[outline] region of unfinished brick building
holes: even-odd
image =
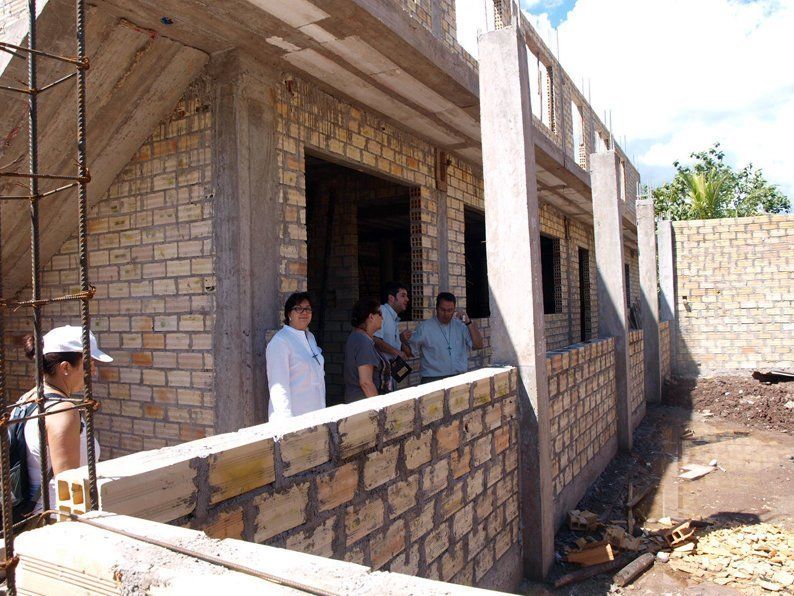
[[[270,471],[217,497],[195,489],[195,476],[168,475],[188,492],[163,515],[112,506],[107,492],[102,508],[348,560],[371,566],[463,583],[511,588],[524,570],[541,575],[549,563],[549,532],[629,436],[645,411],[648,378],[642,330],[628,331],[631,313],[642,310],[635,169],[539,36],[504,3],[487,3],[488,28],[513,37],[479,56],[507,69],[479,74],[477,61],[458,43],[455,3],[441,0],[235,0],[222,3],[106,0],[89,10],[90,281],[97,287],[91,326],[116,361],[102,369],[95,391],[103,459],[199,440],[184,452],[191,461],[206,448],[222,461],[226,443],[204,438],[266,422],[265,343],[280,326],[282,304],[290,292],[309,289],[321,305],[313,323],[325,355],[330,402],[338,403],[343,347],[351,303],[394,278],[410,284],[412,303],[408,328],[432,314],[434,296],[452,290],[485,331],[487,348],[472,354],[471,367],[527,364],[514,336],[538,339],[530,388],[518,381],[528,375],[489,370],[356,409],[333,408],[301,429],[258,427],[271,443],[283,436]],[[42,213],[45,296],[63,295],[75,285],[76,230],[66,196],[53,199]],[[24,294],[29,246],[23,205],[2,204],[5,293]],[[62,150],[74,133],[59,107],[70,98],[65,90],[42,100],[42,158],[56,168],[69,166]],[[515,201],[534,193],[525,258],[509,259],[506,247],[522,241],[503,233],[515,207],[490,180],[523,181],[533,189],[508,193]],[[47,50],[68,54],[70,5],[60,0],[39,1],[39,35]],[[32,373],[17,342],[31,327],[23,313],[6,313],[10,394],[28,390]],[[25,104],[10,98],[0,116],[0,160],[6,164],[25,154]],[[524,178],[510,158],[489,169],[485,142],[501,129],[532,150],[517,162],[533,164]],[[498,89],[497,71],[505,86],[522,80],[524,119],[516,127],[508,108],[484,103],[482,91]],[[4,39],[22,44],[25,2],[4,3],[0,30]],[[291,469],[287,444],[304,434],[320,439],[317,456]],[[253,514],[279,500],[304,503],[300,514],[282,516],[277,527]],[[77,310],[67,303],[46,309],[44,327],[76,322]],[[350,496],[323,498],[323,477],[349,474]],[[8,82],[23,77],[25,62],[4,54],[0,77]],[[345,424],[355,413],[367,419],[353,450],[347,450]],[[540,388],[543,413],[526,428]],[[518,503],[523,492],[542,494],[542,508],[532,502]],[[120,465],[145,475],[141,456]],[[517,466],[520,441],[530,442],[524,467]],[[519,523],[522,507],[541,519],[523,517],[524,551]],[[525,546],[534,532],[541,537],[537,550]],[[428,451],[406,466],[411,449]],[[423,511],[419,494],[431,500],[431,512]],[[496,59],[506,44],[518,52]],[[657,329],[655,386],[659,386]],[[58,77],[57,66],[41,75]],[[530,318],[513,319],[524,308]]]

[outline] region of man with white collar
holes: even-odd
[[[385,285],[382,298],[383,302],[381,309],[383,321],[381,329],[374,334],[375,347],[390,360],[397,357],[408,359],[410,355],[410,350],[407,345],[412,333],[407,330],[399,334],[399,315],[407,309],[409,302],[408,292],[405,286],[397,282],[390,282]]]
[[[478,327],[468,316],[465,311],[456,308],[456,297],[448,292],[440,292],[436,300],[436,315],[430,319],[423,321],[410,338],[410,345],[414,354],[420,354],[420,365],[422,384],[467,372],[468,368],[468,358],[470,349],[482,349],[484,341]]]

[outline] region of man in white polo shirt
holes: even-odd
[[[381,329],[374,334],[374,341],[377,349],[390,360],[398,356],[404,359],[408,358],[410,354],[407,343],[411,336],[411,332],[406,330],[401,334],[399,330],[400,314],[407,309],[409,302],[408,292],[405,286],[397,282],[390,282],[385,285],[383,295],[383,302],[381,309],[383,321]]]

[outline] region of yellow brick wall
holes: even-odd
[[[568,349],[549,352],[546,361],[550,398],[552,472],[555,499],[561,494],[617,433],[615,377],[614,372],[614,339],[606,339],[572,346]]]
[[[661,358],[661,375],[663,380],[666,380],[670,379],[672,375],[671,363],[671,344],[670,321],[665,321],[659,323],[660,360]]]
[[[144,449],[157,448],[212,434],[214,418],[212,335],[215,308],[214,289],[211,141],[212,118],[204,85],[200,80],[186,94],[169,118],[158,127],[112,184],[108,192],[89,212],[89,280],[97,289],[91,305],[92,327],[102,348],[114,358],[113,364],[101,364],[93,392],[102,405],[95,420],[104,459]],[[7,317],[9,392],[12,399],[30,388],[34,377],[32,364],[22,354],[21,337],[32,331],[32,321],[20,311]],[[42,269],[43,297],[55,297],[78,290],[77,241],[75,234]],[[43,311],[43,332],[62,324],[81,324],[77,302],[49,304]]]
[[[641,421],[645,413],[646,404],[644,397],[644,352],[643,331],[639,330],[633,330],[629,332],[628,342],[629,358],[629,401],[631,413],[632,429],[636,427]]]
[[[353,562],[384,570],[464,584],[510,589],[521,575],[518,476],[518,423],[515,369],[487,369],[406,392],[373,398],[364,402],[308,414],[283,424],[268,424],[191,443],[156,453],[143,453],[99,464],[98,476],[108,479],[99,489],[103,507],[113,512],[122,506],[129,515],[205,530],[210,537],[231,537]],[[154,509],[150,499],[136,499],[134,494],[164,494]],[[78,471],[57,478],[80,484]],[[123,490],[114,489],[114,478],[122,475]],[[58,505],[72,508],[75,503],[65,498]]]
[[[673,222],[675,248],[677,344],[674,371],[678,374],[704,373],[740,369],[773,368],[794,368],[794,214],[730,219]]]

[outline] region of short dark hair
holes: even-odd
[[[284,307],[284,324],[289,325],[289,314],[292,309],[304,301],[308,301],[310,306],[313,306],[311,295],[307,292],[298,292],[290,295],[287,300]]]
[[[436,302],[436,307],[437,309],[442,301],[453,302],[451,303],[456,304],[457,300],[453,293],[447,292],[441,292],[437,295]]]
[[[79,364],[83,357],[82,352],[52,352],[42,356],[43,371],[45,375],[53,375],[56,371],[59,364],[64,361],[75,367]],[[35,339],[32,334],[28,334],[23,339],[25,356],[32,361],[35,357]]]
[[[351,314],[351,325],[354,327],[358,327],[362,325],[370,315],[379,313],[380,303],[375,298],[369,297],[358,300],[353,306]]]
[[[405,289],[407,293],[408,289],[407,286],[401,283],[395,281],[391,281],[386,283],[383,289],[382,296],[381,294],[382,303],[388,303],[388,296],[394,296],[395,298],[401,289]]]

